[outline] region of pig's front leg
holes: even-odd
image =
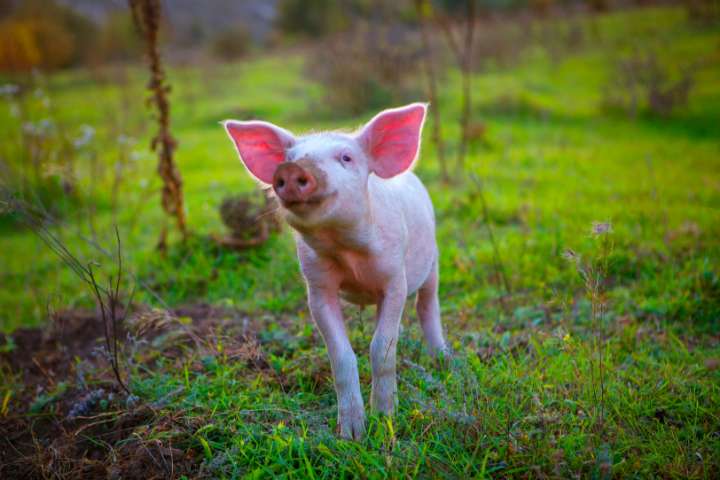
[[[396,369],[396,354],[400,323],[407,294],[407,284],[404,275],[398,275],[388,285],[381,300],[378,305],[377,320],[377,326],[370,347],[370,351],[372,370],[372,383],[371,406],[374,410],[388,415],[392,414],[395,405],[397,392]]]
[[[317,288],[309,286],[309,304],[312,316],[324,339],[327,348],[333,374],[338,404],[338,423],[341,437],[349,439],[360,439],[363,435],[365,430],[364,419],[364,406],[360,388],[356,356],[349,341],[343,320],[337,292],[327,288]]]

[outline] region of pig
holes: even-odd
[[[262,185],[271,186],[279,202],[279,213],[293,230],[300,267],[306,283],[309,311],[327,346],[337,398],[339,436],[348,439],[360,439],[365,432],[365,415],[359,380],[356,355],[349,341],[341,309],[340,297],[357,305],[375,304],[377,308],[377,323],[370,347],[372,374],[371,409],[391,416],[397,400],[396,354],[401,318],[407,297],[415,293],[417,314],[431,354],[447,351],[441,324],[438,290],[438,249],[435,238],[435,216],[430,196],[418,177],[411,171],[418,157],[427,107],[423,102],[405,106],[382,111],[356,132],[331,131],[298,136],[269,122],[227,120],[222,123],[248,173]]]

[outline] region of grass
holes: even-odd
[[[357,443],[338,440],[333,434],[336,408],[325,350],[308,317],[291,235],[287,229],[256,250],[233,254],[208,244],[206,235],[221,229],[216,209],[224,195],[254,189],[217,122],[225,118],[261,117],[297,131],[357,125],[372,115],[347,119],[324,108],[321,87],[309,81],[299,55],[261,57],[236,65],[172,68],[173,133],[180,141],[177,157],[184,180],[189,225],[195,234],[185,246],[175,242],[164,258],[153,250],[162,220],[154,159],[145,148],[152,129],[142,105],[144,70],[129,68],[124,82],[100,81],[88,72],[65,72],[42,80],[51,107],[30,99],[26,108],[33,121],[50,116],[57,127],[74,136],[85,123],[97,129],[92,142],[76,151],[79,181],[89,196],[60,209],[64,219],[55,230],[79,256],[108,261],[82,238],[93,237],[88,206],[95,205],[95,231],[99,244],[112,245],[111,170],[122,149],[119,134],[131,135],[134,156],[119,187],[117,217],[127,263],[140,281],[136,301],[165,309],[203,301],[249,318],[260,363],[238,352],[237,320],[218,326],[199,348],[182,347],[180,354],[165,356],[158,344],[139,346],[131,366],[131,389],[143,402],[156,405],[157,417],[175,418],[182,428],[155,421],[136,431],[133,438],[181,448],[207,477],[368,478],[391,477],[629,477],[714,478],[720,472],[720,373],[717,368],[720,315],[720,158],[718,30],[693,27],[679,8],[652,8],[611,13],[582,21],[586,41],[557,55],[540,46],[527,49],[513,67],[488,67],[475,78],[476,115],[488,126],[487,142],[473,146],[466,171],[453,186],[442,185],[428,138],[417,171],[429,187],[437,212],[441,263],[441,301],[444,323],[456,354],[446,366],[435,365],[424,351],[412,309],[407,310],[399,356],[400,405],[395,418],[370,418],[367,439]],[[91,296],[32,233],[5,221],[0,227],[0,330],[44,324],[49,309],[92,306]],[[638,46],[655,49],[664,63],[677,67],[702,58],[688,106],[663,119],[643,114],[635,120],[602,107],[602,89],[611,74],[614,59]],[[604,283],[607,312],[596,326],[580,274],[562,255],[569,248],[588,260],[600,256],[591,222],[610,221],[613,227]],[[373,328],[370,312],[346,309],[363,385],[369,388],[368,347]],[[459,75],[450,71],[442,88],[444,131],[453,139],[457,134]],[[3,158],[19,156],[18,120],[0,108]],[[3,369],[7,373],[0,399],[9,398],[5,411],[22,413],[21,381]],[[490,222],[512,293],[508,294],[495,269],[496,255],[483,222]],[[604,416],[598,408],[598,380],[589,375],[601,357],[605,365]],[[96,155],[105,174],[93,182],[87,165]],[[487,219],[470,173],[479,176],[488,208]],[[45,400],[64,392],[42,391]]]

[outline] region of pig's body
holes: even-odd
[[[387,279],[399,270],[404,270],[407,295],[413,295],[425,283],[433,270],[438,254],[435,238],[435,222],[432,204],[426,189],[414,173],[408,172],[386,180],[371,175],[368,180],[368,221],[360,224],[364,227],[359,230],[328,227],[315,229],[309,228],[296,231],[297,251],[302,270],[307,281],[320,284],[328,281],[328,277],[336,277],[342,297],[352,303],[360,305],[377,304],[383,294]]]
[[[435,221],[430,197],[418,177],[410,171],[419,151],[420,137],[426,111],[425,104],[414,104],[381,112],[360,131],[352,134],[329,132],[296,137],[289,132],[266,122],[226,122],[225,126],[249,172],[261,182],[272,185],[281,205],[280,212],[295,231],[298,256],[308,290],[308,303],[312,316],[326,343],[334,377],[338,403],[338,424],[341,437],[358,438],[364,433],[364,406],[360,388],[356,357],[348,338],[339,301],[341,296],[355,304],[377,304],[377,325],[370,347],[372,374],[371,406],[378,411],[391,415],[396,401],[396,351],[400,322],[407,297],[417,291],[417,312],[431,353],[444,350],[438,295],[438,253],[435,237]]]

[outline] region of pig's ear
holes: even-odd
[[[252,176],[266,184],[271,184],[276,169],[279,163],[284,162],[286,155],[286,150],[295,143],[295,138],[291,133],[270,123],[259,121],[240,121],[228,120],[223,122],[223,126],[234,143],[241,160]]]
[[[363,127],[358,136],[358,141],[370,158],[370,169],[377,175],[383,178],[390,178],[407,170],[412,166],[418,155],[423,124],[426,116],[427,104],[421,103],[414,103],[403,107],[385,110],[377,115]]]

